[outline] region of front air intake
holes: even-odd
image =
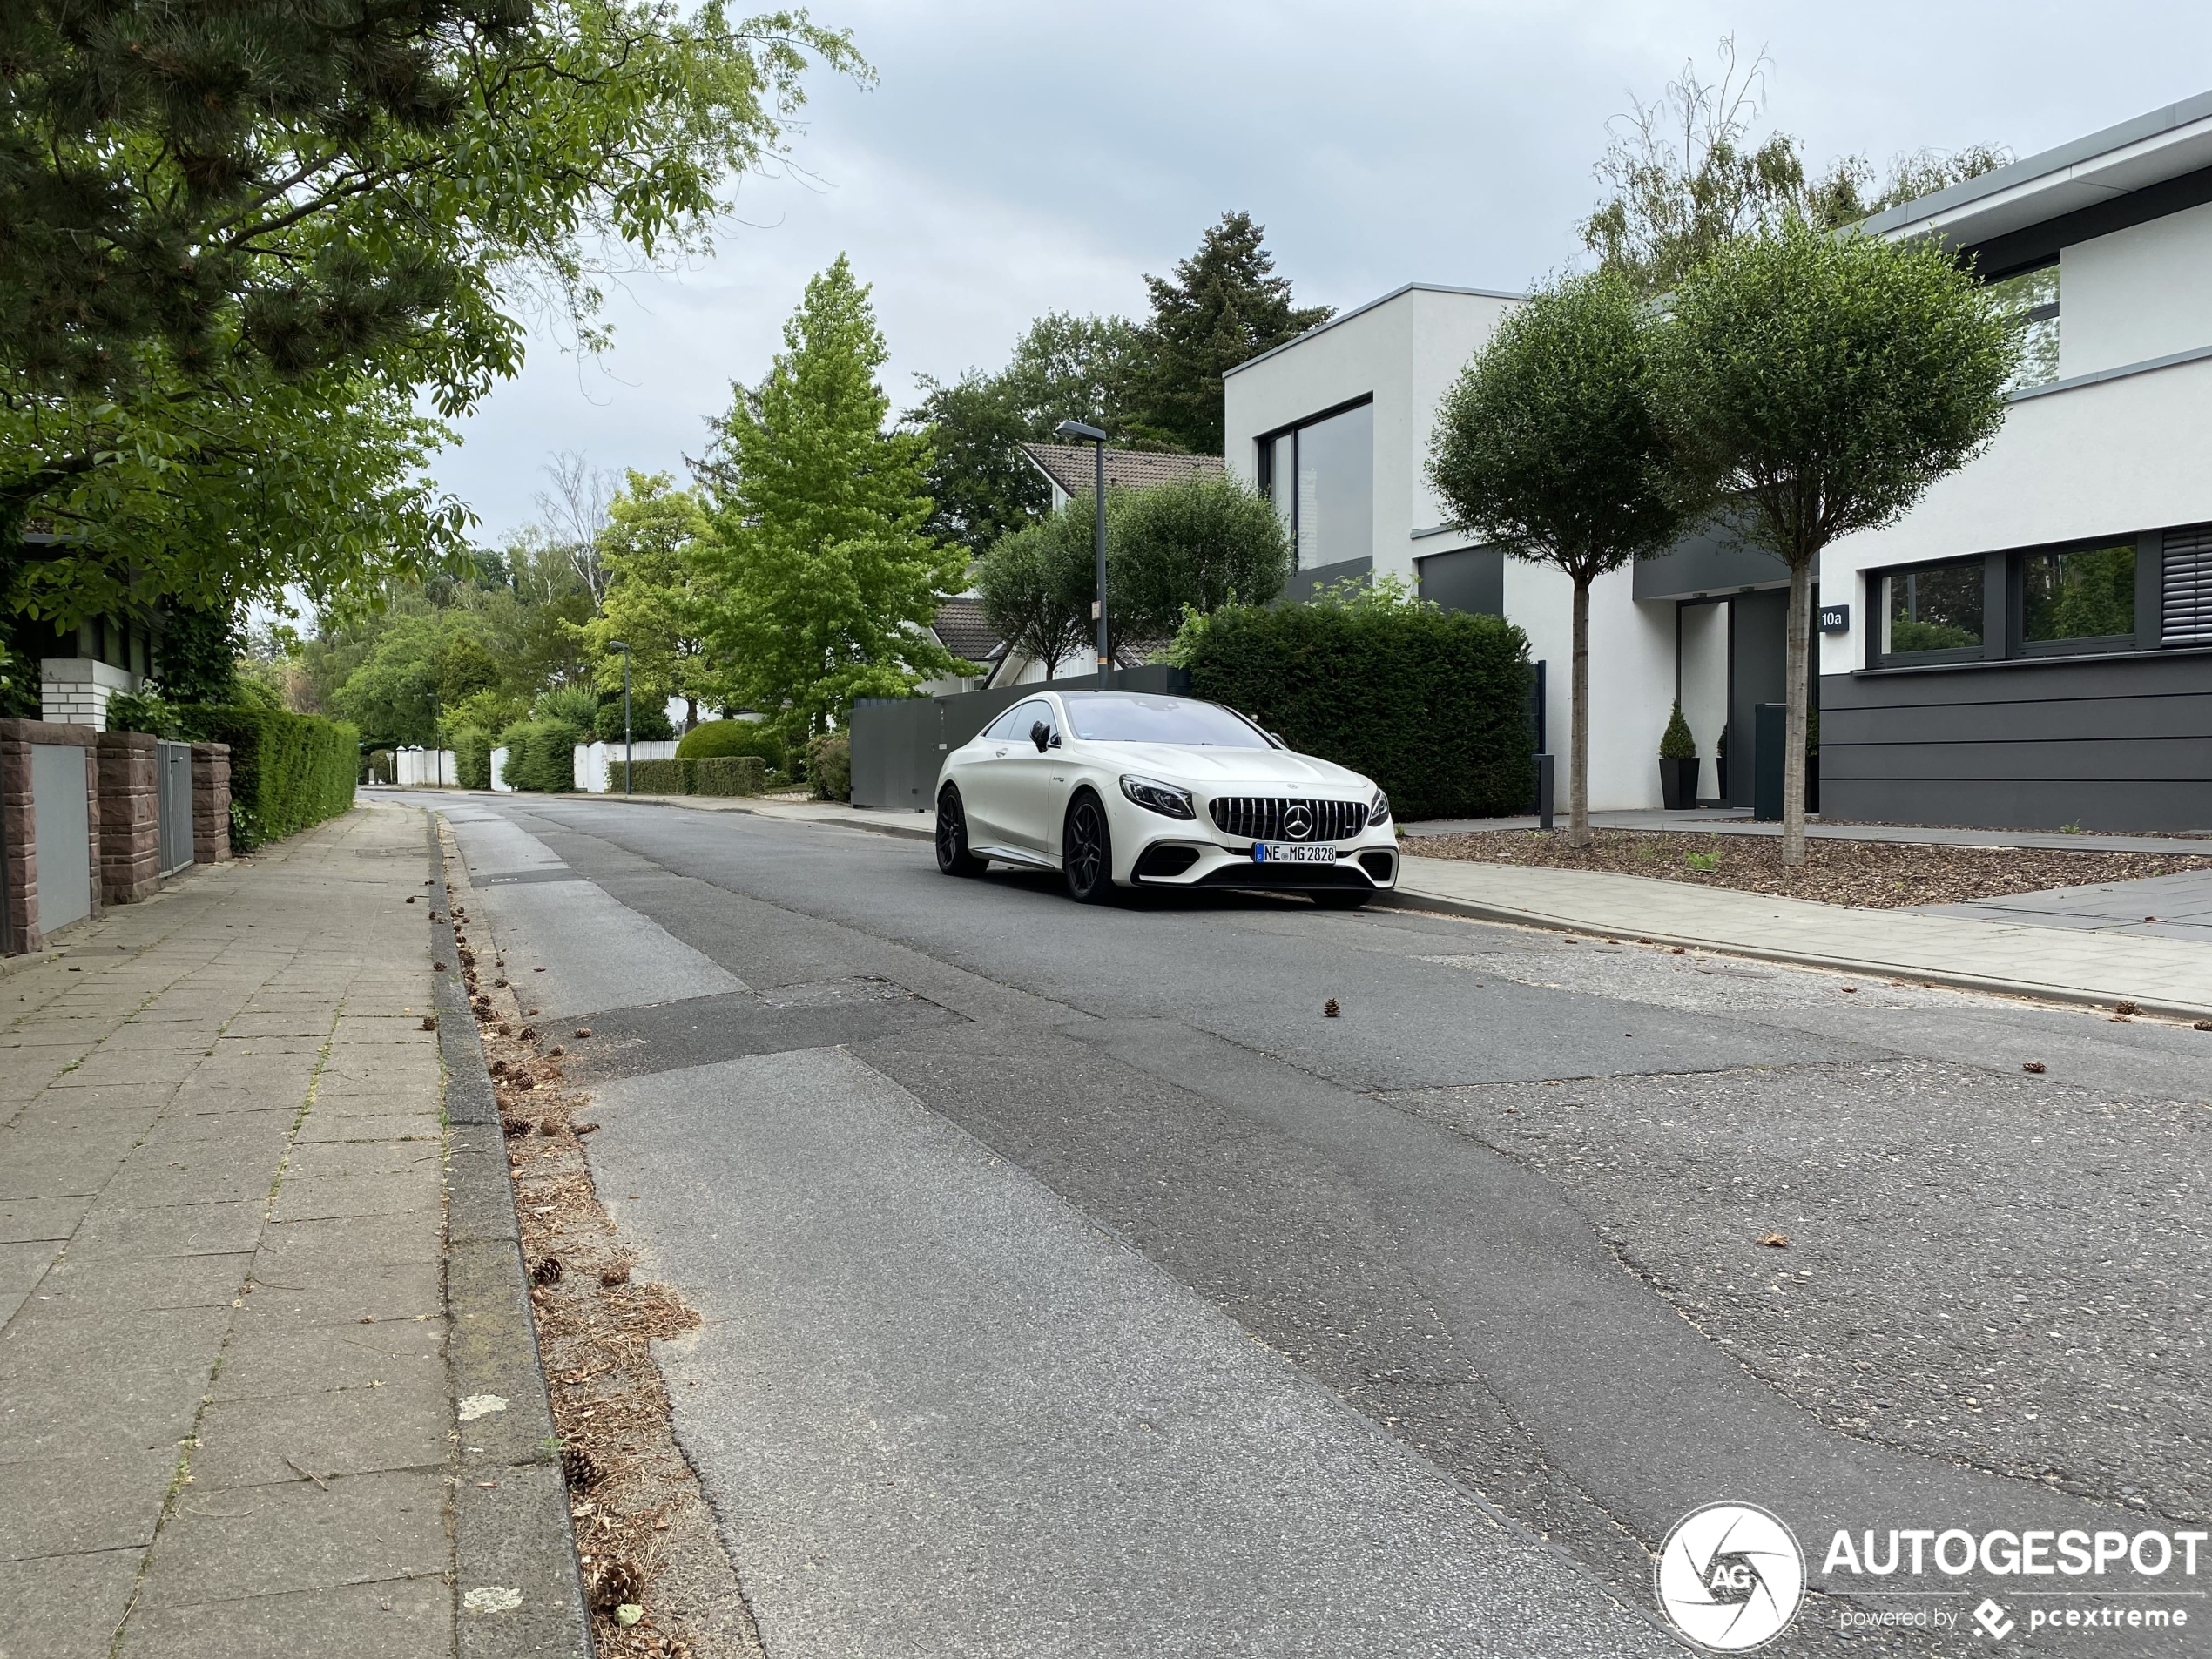
[[[1214,798],[1209,807],[1216,826],[1226,835],[1258,841],[1292,841],[1335,842],[1358,836],[1366,827],[1368,808],[1366,803],[1302,798],[1228,796]]]

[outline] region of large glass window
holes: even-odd
[[[1371,402],[1307,424],[1263,442],[1262,462],[1264,486],[1291,536],[1300,570],[1372,556],[1373,469],[1373,409]]]
[[[2131,542],[2107,546],[2021,555],[2019,562],[2020,587],[2020,637],[2024,646],[2066,646],[2067,642],[2131,640],[2135,631],[2136,546]]]
[[[1988,287],[2010,314],[2023,336],[2023,354],[2007,389],[2017,390],[2048,383],[2060,378],[2060,266],[2053,264],[1993,281]]]
[[[1978,655],[1983,640],[1985,561],[1975,559],[1885,575],[1882,650],[1885,655],[1927,654]]]

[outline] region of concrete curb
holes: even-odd
[[[1411,892],[1401,887],[1375,897],[1376,905],[1595,938],[1647,939],[1656,945],[1679,946],[1708,954],[1743,958],[2006,996],[2013,999],[2109,1010],[2120,995],[2024,983],[1994,977],[1817,953],[1769,948],[1656,931],[1645,927],[1631,928],[1595,927],[1586,921],[1505,906]],[[2141,1014],[2192,1022],[2212,1017],[2212,1009],[2138,997],[2132,998]]]
[[[509,1659],[524,1655],[590,1659],[594,1652],[545,1379],[538,1352],[500,1117],[457,955],[436,813],[428,817],[434,954],[448,971],[433,974],[448,1130],[447,1281],[448,1368],[455,1401],[495,1398],[503,1404],[460,1424],[454,1508],[457,1653],[464,1659]],[[471,1610],[468,1597],[480,1589],[496,1610]]]

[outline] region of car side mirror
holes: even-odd
[[[1046,751],[1054,735],[1047,724],[1040,719],[1033,724],[1030,732],[1031,738],[1037,751],[1042,753]]]

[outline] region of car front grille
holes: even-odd
[[[1298,798],[1231,796],[1214,798],[1209,807],[1217,827],[1228,835],[1253,840],[1335,842],[1360,834],[1366,826],[1368,806],[1359,802]],[[1305,834],[1291,833],[1285,826],[1293,808],[1303,808],[1308,827]]]

